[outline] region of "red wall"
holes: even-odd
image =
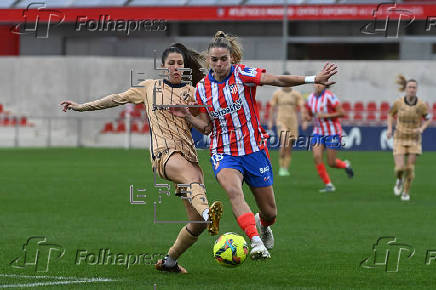
[[[20,35],[11,33],[10,28],[12,27],[4,25],[0,25],[0,38],[1,42],[0,47],[0,56],[3,55],[19,55],[19,53]]]

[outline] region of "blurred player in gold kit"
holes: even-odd
[[[270,119],[268,126],[270,131],[275,123],[277,127],[277,137],[280,143],[279,160],[279,167],[278,176],[290,176],[289,169],[291,161],[291,155],[293,143],[298,139],[298,123],[297,108],[301,111],[304,107],[304,101],[302,96],[299,92],[292,88],[283,87],[275,91],[270,102],[271,106]],[[283,75],[289,75],[289,72],[284,72]],[[275,116],[275,112],[277,112],[277,116]]]
[[[216,235],[219,230],[219,223],[222,213],[222,203],[218,201],[213,203],[210,207],[206,196],[203,173],[198,164],[198,159],[191,133],[192,125],[189,120],[175,116],[171,114],[168,105],[192,105],[195,101],[195,88],[181,81],[183,72],[178,68],[192,68],[192,81],[194,85],[204,77],[200,71],[202,58],[196,52],[189,50],[182,44],[176,43],[164,51],[162,55],[162,67],[168,69],[168,79],[148,79],[122,93],[110,95],[101,99],[83,104],[77,104],[71,101],[62,101],[63,110],[90,111],[105,109],[128,103],[139,104],[144,102],[151,129],[151,145],[150,152],[153,169],[159,176],[176,184],[176,191],[176,195],[184,195],[188,198],[183,200],[189,220],[193,221],[182,228],[174,244],[169,250],[168,255],[156,264],[156,268],[161,271],[187,273],[187,271],[177,263],[177,259],[191,246],[198,240],[198,236],[205,230],[208,221],[208,229],[211,235]],[[189,185],[184,192],[177,184],[184,184]],[[193,115],[198,114],[198,108],[190,107]]]
[[[396,117],[397,121],[394,136],[394,144],[393,151],[395,166],[395,174],[397,178],[393,193],[397,196],[401,195],[401,200],[406,201],[410,201],[410,195],[409,190],[412,182],[415,176],[415,170],[416,156],[422,154],[422,134],[431,121],[431,116],[425,103],[416,96],[417,90],[417,81],[413,79],[406,80],[404,76],[399,75],[397,82],[400,86],[399,91],[405,92],[405,96],[398,98],[393,104],[389,112],[387,123],[387,137],[392,138],[392,131],[393,121]],[[407,155],[407,161],[404,160]]]

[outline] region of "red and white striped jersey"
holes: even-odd
[[[219,153],[235,156],[243,156],[260,150],[264,148],[264,142],[269,136],[261,126],[255,98],[256,88],[260,83],[261,74],[266,71],[263,69],[247,67],[243,65],[232,65],[231,72],[227,78],[221,82],[216,81],[212,75],[211,70],[204,79],[197,84],[196,91],[196,98],[199,105],[209,105],[200,109],[201,112],[207,112],[213,124],[213,128],[210,136],[210,151],[211,155]]]
[[[310,94],[307,101],[306,106],[310,114],[314,116],[313,120],[314,120],[313,134],[326,135],[342,135],[342,128],[338,118],[318,118],[317,115],[319,113],[331,113],[336,111],[336,108],[340,103],[338,99],[332,92],[328,90],[324,90],[319,96],[315,96],[314,93]]]

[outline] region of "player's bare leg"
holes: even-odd
[[[174,153],[168,161],[165,167],[165,172],[168,178],[178,184],[189,184],[191,188],[186,188],[187,196],[191,200],[192,205],[205,220],[210,222],[208,225],[208,230],[211,235],[216,235],[219,231],[219,224],[223,211],[222,203],[219,201],[214,202],[210,207],[208,202],[204,185],[203,186],[204,180],[203,173],[198,164],[187,161],[180,153]]]
[[[403,180],[404,172],[405,168],[404,155],[394,155],[394,159],[395,167],[394,172],[395,170],[396,182],[393,191],[394,191],[394,195],[399,196],[402,194],[403,190],[404,183]]]
[[[162,271],[180,273],[187,273],[186,269],[178,265],[177,260],[182,254],[198,240],[198,236],[204,231],[210,221],[209,208],[203,184],[203,174],[201,169],[197,164],[189,162],[180,153],[175,153],[169,159],[165,167],[165,173],[168,178],[178,184],[188,184],[191,186],[185,189],[189,198],[183,200],[189,220],[192,221],[203,222],[201,223],[190,223],[183,227],[179,233],[177,238],[167,255],[164,259],[158,261],[155,266],[158,270]],[[219,216],[215,216],[215,222],[216,230],[218,230],[219,220],[222,214],[222,204],[219,202],[214,202],[212,212],[218,212],[217,205],[221,205]]]
[[[177,259],[190,247],[198,240],[198,236],[206,229],[206,223],[189,223],[182,228],[176,240],[165,258],[157,262],[156,267],[157,270],[162,271],[180,273],[187,273],[186,269],[179,265],[178,264]],[[183,200],[187,215],[189,220],[199,222],[203,221],[203,218],[198,213],[192,206],[188,200]]]
[[[415,176],[415,172],[416,154],[409,154],[407,160],[407,165],[405,166],[404,173],[404,188],[403,192],[401,196],[401,200],[405,201],[409,201],[410,199],[410,192],[409,194],[410,187]]]
[[[250,257],[253,259],[261,259],[270,258],[270,254],[263,243],[256,228],[255,217],[245,200],[242,188],[243,176],[238,170],[229,168],[223,168],[217,175],[217,180],[226,192],[229,198],[234,216],[235,216],[240,227],[251,240],[251,248]]]
[[[273,186],[268,186],[266,187],[250,187],[253,194],[255,198],[259,211],[255,216],[257,226],[260,231],[260,236],[265,246],[269,250],[274,247],[274,239],[272,231],[270,226],[275,223],[277,213],[277,209],[274,195]]]
[[[324,188],[319,191],[321,192],[331,192],[335,191],[335,188],[331,181],[324,164],[323,159],[324,145],[320,144],[317,144],[312,147],[313,157],[313,159],[319,175],[323,182],[324,182],[325,186]]]
[[[279,172],[279,176],[288,176],[290,175],[289,171],[289,167],[291,162],[292,139],[289,143],[286,139],[281,146],[280,148],[279,157],[279,167],[280,165]]]
[[[326,149],[327,155],[327,162],[330,168],[335,168],[344,169],[346,173],[349,178],[353,178],[354,174],[353,168],[351,166],[351,162],[347,160],[343,161],[337,158],[337,154],[336,150],[328,148]]]

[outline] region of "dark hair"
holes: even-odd
[[[174,43],[163,51],[161,59],[163,65],[168,57],[170,53],[177,53],[182,55],[184,62],[185,68],[192,68],[192,84],[195,88],[196,85],[204,76],[200,69],[204,67],[205,59],[202,55],[195,51],[196,50],[189,49],[180,43]]]
[[[232,59],[232,64],[236,64],[240,62],[242,58],[243,54],[243,51],[242,46],[239,40],[236,36],[232,36],[227,34],[222,31],[217,31],[214,37],[208,46],[208,53],[211,48],[224,48],[228,49],[231,55]]]
[[[285,71],[284,70],[283,75],[290,75],[290,72],[289,71]]]
[[[397,78],[396,82],[399,86],[399,91],[401,92],[405,91],[405,89],[407,85],[409,82],[413,82],[417,83],[418,82],[414,79],[412,79],[406,80],[406,79],[404,75],[401,74],[397,76]]]

